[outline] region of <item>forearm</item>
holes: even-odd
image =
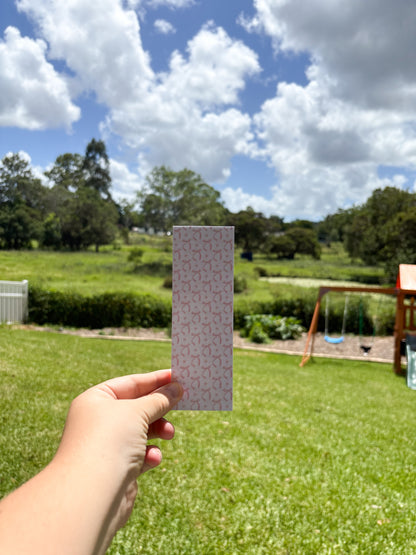
[[[122,503],[124,492],[121,478],[118,486],[114,476],[108,476],[109,467],[104,465],[106,470],[79,462],[66,462],[62,460],[53,460],[44,470],[10,495],[0,503],[0,553],[13,555],[18,554],[44,555],[55,554],[88,555],[104,553],[116,530],[111,520],[118,508],[113,505]]]

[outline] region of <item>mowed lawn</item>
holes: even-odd
[[[110,554],[311,554],[410,554],[416,552],[416,393],[406,387],[405,380],[394,375],[389,365],[320,359],[300,369],[297,357],[236,350],[235,355],[235,407],[231,413],[183,412],[173,411],[170,416],[177,429],[175,440],[163,443],[163,465],[140,478],[137,502],[130,523],[115,537]],[[57,446],[71,399],[90,385],[120,374],[170,367],[170,343],[89,339],[53,333],[25,331],[0,327],[0,496],[6,494],[40,469],[50,460]]]

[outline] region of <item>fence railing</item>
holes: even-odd
[[[20,282],[12,281],[0,281],[0,323],[21,323],[27,320],[28,314],[28,280],[24,280]]]

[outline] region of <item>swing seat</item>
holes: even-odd
[[[360,345],[360,349],[364,352],[363,353],[365,356],[369,354],[371,350],[372,346]]]
[[[342,336],[335,338],[325,335],[324,338],[325,341],[331,344],[339,344],[343,342],[344,340],[344,336]]]

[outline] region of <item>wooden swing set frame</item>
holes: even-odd
[[[300,365],[302,367],[308,362],[313,355],[315,337],[317,330],[322,298],[329,292],[352,293],[374,293],[392,296],[396,296],[396,308],[394,334],[394,352],[393,369],[396,374],[402,375],[403,371],[401,363],[401,346],[402,342],[406,337],[406,332],[416,332],[416,265],[400,265],[396,284],[396,288],[369,287],[365,286],[361,287],[325,286],[320,287],[310,327],[308,333],[303,356]]]

